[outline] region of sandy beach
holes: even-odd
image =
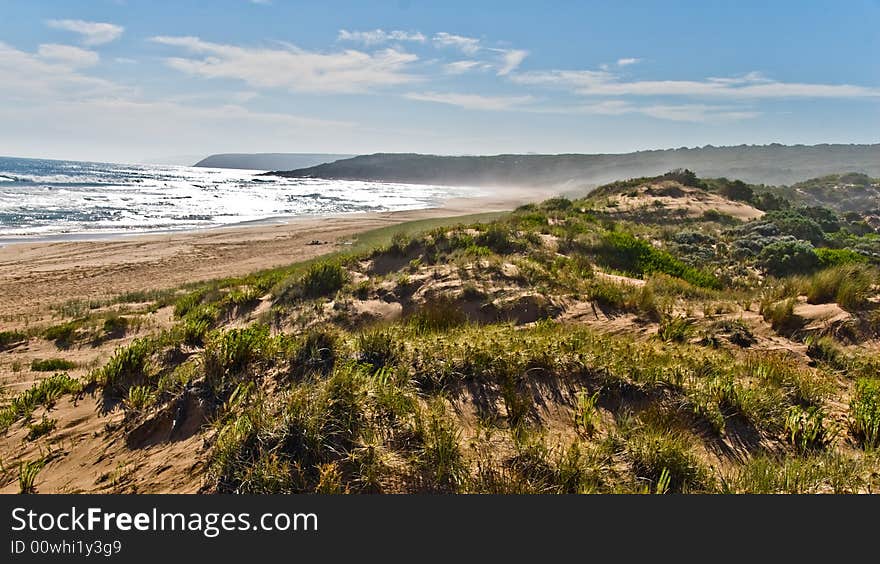
[[[442,207],[398,212],[353,214],[319,218],[291,218],[287,220],[195,231],[110,238],[104,240],[20,242],[0,247],[0,319],[4,326],[14,327],[20,324],[22,316],[39,316],[52,306],[71,300],[102,300],[130,292],[174,287],[186,283],[239,275],[309,259],[335,250],[354,235],[372,229],[420,219],[455,216],[511,209],[522,203],[548,197],[547,193],[517,190],[495,197],[448,200]],[[308,244],[315,240],[325,243],[318,245]]]

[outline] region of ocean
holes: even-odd
[[[123,234],[186,230],[289,217],[323,216],[362,212],[409,210],[436,207],[449,198],[481,196],[475,188],[313,179],[295,179],[258,176],[261,171],[29,159],[0,157],[0,243],[14,240],[84,238]]]

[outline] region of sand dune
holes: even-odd
[[[414,220],[511,209],[523,202],[542,199],[548,194],[532,191],[514,191],[495,198],[475,198],[451,200],[439,208],[397,212],[354,214],[332,217],[291,219],[283,223],[231,227],[158,235],[149,235],[94,241],[20,243],[0,247],[0,319],[4,326],[15,326],[17,316],[45,311],[51,306],[70,300],[100,300],[129,292],[173,287],[186,283],[239,275],[309,259],[339,248],[341,242],[360,232]],[[315,239],[327,244],[309,245]]]

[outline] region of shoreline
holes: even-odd
[[[254,222],[194,230],[119,236],[89,240],[27,241],[0,245],[0,319],[5,327],[27,324],[50,315],[50,307],[74,300],[106,300],[125,293],[172,288],[188,283],[248,274],[255,271],[287,265],[313,258],[339,249],[344,241],[369,230],[417,220],[459,216],[487,212],[511,210],[524,203],[541,200],[556,192],[511,190],[495,196],[451,199],[436,207],[388,212],[363,212],[316,217],[268,218]]]
[[[197,234],[223,230],[293,224],[320,220],[367,217],[375,215],[386,216],[434,211],[450,211],[452,215],[456,215],[459,208],[470,209],[471,202],[484,202],[491,207],[476,211],[498,211],[509,209],[509,204],[518,205],[532,200],[524,194],[528,191],[538,195],[538,199],[551,197],[556,191],[515,190],[510,190],[511,196],[502,198],[493,196],[449,198],[437,206],[383,211],[353,212],[345,212],[326,215],[315,214],[307,215],[276,215],[224,224],[214,224],[201,227],[188,227],[177,229],[163,229],[136,231],[88,231],[43,235],[0,235],[0,249],[13,245],[89,242],[109,242],[143,237]],[[502,209],[494,209],[494,205],[501,205]],[[464,213],[475,213],[470,210]]]

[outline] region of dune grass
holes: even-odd
[[[65,359],[57,358],[53,358],[51,359],[34,359],[31,363],[31,370],[41,372],[53,372],[69,370],[77,367],[76,363]]]
[[[39,406],[51,408],[57,400],[64,395],[79,393],[82,389],[82,385],[79,380],[72,378],[65,373],[59,373],[39,381],[30,388],[13,397],[10,403],[0,411],[0,432],[6,432],[13,423],[21,419],[28,420]]]
[[[364,232],[341,251],[298,264],[188,287],[185,292],[157,296],[174,306],[175,327],[161,335],[136,340],[90,376],[104,393],[122,401],[127,424],[149,418],[194,395],[205,412],[207,470],[203,491],[230,493],[353,493],[398,492],[548,493],[631,492],[639,493],[864,491],[869,485],[861,476],[873,463],[841,448],[840,402],[849,400],[847,378],[857,380],[848,415],[852,437],[869,452],[877,443],[876,390],[869,366],[831,340],[807,337],[794,308],[804,294],[810,302],[839,301],[856,313],[875,295],[871,266],[847,262],[813,274],[767,279],[756,268],[758,251],[744,260],[734,253],[736,231],[716,221],[688,218],[687,254],[676,247],[672,226],[598,212],[589,200],[556,199],[507,213],[421,221]],[[393,319],[373,321],[363,302],[401,312]],[[517,308],[538,310],[526,322],[501,315]],[[255,319],[245,316],[261,300],[268,308]],[[589,325],[566,317],[586,310]],[[757,301],[763,321],[747,313]],[[795,355],[784,352],[784,338],[794,343]],[[610,277],[615,271],[644,281]]]

